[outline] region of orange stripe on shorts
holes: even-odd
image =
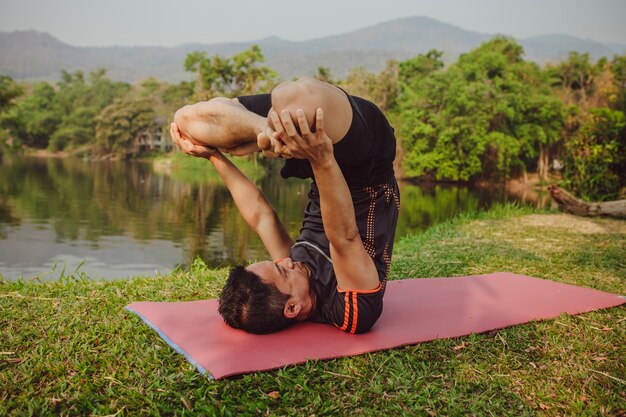
[[[358,319],[358,308],[357,293],[353,291],[352,295],[353,303],[353,319],[351,328],[350,333],[354,334],[356,330]]]
[[[347,292],[345,293],[344,302],[345,307],[344,312],[344,321],[342,326],[340,330],[344,331],[347,329],[349,318],[350,305],[349,304],[349,293]]]

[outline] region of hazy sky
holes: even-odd
[[[48,32],[62,41],[77,46],[146,45],[172,46],[188,42],[206,43],[255,40],[274,35],[289,40],[301,40],[342,33],[396,18],[421,15],[431,17],[471,30],[487,33],[504,33],[518,38],[553,33],[561,33],[602,41],[626,43],[626,0],[340,0],[287,1],[281,0],[248,1],[238,0],[214,1],[210,0],[0,0],[0,31],[26,30],[31,29]]]

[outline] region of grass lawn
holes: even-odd
[[[175,179],[191,183],[221,182],[219,175],[212,165],[208,160],[201,158],[193,158],[181,152],[174,152],[169,154],[156,156],[152,161],[155,168],[156,172],[161,172],[171,176]],[[265,168],[261,165],[259,161],[253,158],[229,158],[247,177],[254,181],[262,178],[265,174]]]
[[[54,283],[0,282],[0,415],[377,415],[575,416],[620,415],[626,414],[626,307],[619,307],[572,317],[564,315],[554,320],[536,322],[479,335],[437,341],[381,352],[296,366],[217,381],[206,379],[134,315],[122,308],[130,302],[190,300],[217,297],[228,271],[207,269],[198,261],[191,270],[168,276],[109,282],[70,279]],[[460,217],[396,244],[391,278],[465,275],[509,271],[626,295],[626,221],[579,218],[567,215],[506,206],[472,217]]]

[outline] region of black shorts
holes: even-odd
[[[312,285],[316,293],[318,301],[317,310],[314,317],[316,321],[334,324],[341,330],[351,333],[361,333],[370,329],[382,313],[386,280],[390,266],[400,201],[397,183],[393,177],[389,182],[375,186],[363,187],[359,189],[350,188],[361,240],[366,250],[373,260],[378,273],[380,284],[378,288],[364,291],[358,290],[344,290],[338,287],[330,256],[329,243],[323,227],[317,187],[312,183],[300,236],[292,249],[291,258],[306,263],[312,271]]]

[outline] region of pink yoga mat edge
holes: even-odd
[[[191,356],[186,350],[179,346],[171,339],[162,330],[143,315],[131,307],[134,303],[125,307],[125,309],[131,312],[136,315],[147,325],[152,329],[171,347],[177,352],[183,355],[187,361],[191,363],[202,375],[207,375],[211,379],[215,378]]]
[[[127,309],[136,314],[175,350],[180,353],[202,373],[216,379],[246,373],[277,369],[287,366],[305,363],[309,360],[325,360],[391,349],[441,338],[452,338],[488,332],[534,321],[553,319],[563,313],[573,315],[603,308],[614,307],[626,303],[626,297],[548,280],[501,272],[474,276],[394,280],[389,282],[384,314],[371,332],[363,335],[346,335],[331,326],[312,323],[303,323],[271,336],[256,336],[228,328],[217,314],[215,300],[166,303],[139,302],[128,305]],[[302,352],[281,351],[290,339],[303,342]],[[524,302],[533,300],[541,304],[538,315],[525,311]],[[196,319],[194,332],[181,332],[180,327],[185,325],[190,318]],[[412,317],[401,318],[405,307],[411,308]],[[414,328],[408,331],[399,324],[398,318]],[[215,332],[216,341],[204,333]],[[250,349],[247,345],[254,345],[256,349]],[[447,307],[460,313],[450,312]],[[393,316],[385,318],[386,313]]]

